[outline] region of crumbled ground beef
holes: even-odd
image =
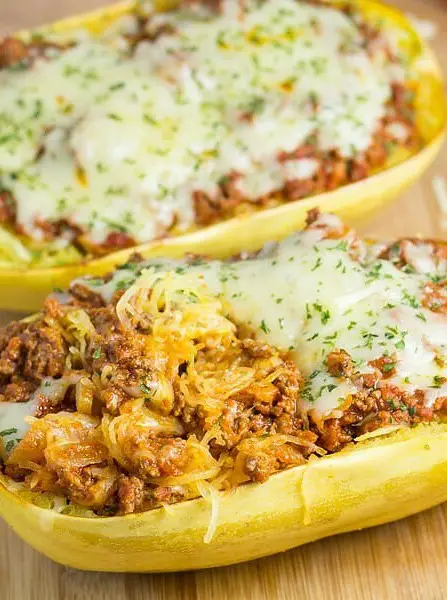
[[[0,400],[5,401],[25,401],[29,395],[45,377],[60,377],[64,370],[68,346],[60,331],[47,321],[48,314],[44,312],[44,315],[31,323],[13,323],[4,328],[0,334]]]
[[[86,287],[77,283],[75,283],[70,286],[70,292],[74,299],[76,304],[82,307],[84,306],[88,308],[97,308],[104,307],[105,303],[101,295]]]
[[[26,59],[29,54],[29,49],[25,43],[15,38],[5,38],[0,44],[0,68],[10,67]]]
[[[424,394],[420,389],[413,392],[407,392],[392,384],[386,382],[394,370],[394,358],[386,356],[372,362],[377,369],[375,373],[360,375],[351,370],[341,375],[356,383],[358,389],[364,389],[353,395],[350,403],[344,410],[341,418],[330,418],[323,421],[315,421],[310,417],[311,429],[318,434],[318,444],[331,453],[337,451],[361,435],[388,425],[399,424],[411,425],[435,419],[444,418],[447,413],[447,397],[439,397],[432,407],[427,407]],[[334,352],[331,363],[341,352]]]
[[[251,480],[257,482],[262,482],[266,481],[271,473],[281,470],[291,465],[299,465],[305,463],[305,459],[299,450],[290,445],[288,446],[284,445],[271,451],[258,454],[248,455],[245,459],[244,470]]]
[[[144,492],[144,482],[136,476],[119,475],[117,483],[118,488],[117,492],[119,505],[120,505],[122,514],[127,514],[140,511],[143,505],[145,497]]]
[[[330,374],[335,377],[350,376],[353,370],[353,364],[351,356],[344,350],[339,350],[341,349],[330,352],[327,358],[327,368]]]
[[[447,313],[447,281],[442,281],[438,283],[432,282],[431,281],[426,283],[423,290],[422,301],[423,306],[435,312],[444,314]]]

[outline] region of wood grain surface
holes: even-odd
[[[227,600],[272,600],[276,599],[295,600],[447,600],[447,504],[400,522],[325,540],[276,556],[232,567],[180,574],[158,575],[124,575],[85,573],[61,567],[44,558],[20,541],[4,524],[0,522],[0,600]],[[432,176],[447,173],[447,147],[425,177],[393,205],[373,220],[364,231],[377,237],[392,238],[397,236],[419,234],[446,238],[447,232],[440,228],[440,215],[431,186]],[[105,0],[0,0],[0,34],[51,21],[64,16],[106,4]],[[408,12],[436,23],[438,30],[433,43],[447,73],[447,0],[395,0],[395,4]],[[6,322],[12,315],[0,314],[0,322]]]

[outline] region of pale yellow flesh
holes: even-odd
[[[0,269],[0,308],[21,311],[39,310],[45,297],[55,288],[64,288],[75,278],[87,273],[94,275],[102,275],[111,270],[118,264],[125,262],[132,252],[137,251],[147,258],[155,256],[180,256],[187,252],[223,257],[245,250],[256,250],[267,241],[280,239],[303,226],[308,211],[317,206],[324,212],[334,212],[341,216],[349,226],[361,224],[419,178],[435,158],[443,142],[446,117],[446,107],[440,68],[430,49],[422,43],[414,32],[410,32],[412,39],[409,45],[422,45],[422,51],[418,52],[416,69],[420,75],[421,81],[417,96],[417,125],[424,141],[424,147],[416,154],[399,163],[360,182],[348,185],[333,191],[236,218],[180,236],[142,245],[132,249],[115,252],[103,258],[71,266],[41,269],[18,268],[12,269]],[[68,30],[82,25],[92,30],[100,30],[118,16],[127,13],[134,3],[130,2],[55,24],[57,30]],[[409,28],[408,21],[398,11],[373,0],[362,2],[360,7],[368,17],[384,16],[384,22],[405,29]],[[160,6],[173,3],[164,1],[156,3]],[[414,48],[409,48],[409,52],[415,52]]]
[[[55,561],[67,566],[87,570],[126,572],[156,572],[205,568],[236,563],[275,553],[331,535],[368,527],[402,518],[447,500],[447,425],[429,425],[400,431],[386,438],[377,438],[360,443],[354,448],[272,476],[266,483],[241,486],[234,491],[222,495],[217,530],[210,544],[202,542],[210,518],[210,505],[202,499],[181,503],[170,507],[128,516],[91,519],[65,516],[23,501],[15,492],[7,490],[8,482],[4,477],[0,479],[0,514],[25,541]]]

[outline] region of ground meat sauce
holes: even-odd
[[[310,421],[311,427],[320,436],[317,443],[330,452],[339,450],[345,445],[361,435],[389,425],[401,424],[408,425],[444,418],[447,414],[447,396],[438,398],[432,408],[427,408],[424,395],[417,391],[413,393],[406,393],[393,384],[386,384],[386,379],[392,376],[394,365],[392,357],[385,357],[371,362],[376,371],[368,375],[361,375],[363,391],[352,396],[341,418],[333,419],[327,419],[321,424]],[[352,370],[352,363],[348,354],[343,351],[334,351],[328,355],[328,362],[333,373],[358,383],[359,374]]]
[[[38,384],[46,377],[61,377],[64,370],[68,347],[59,330],[55,328],[44,317],[29,324],[21,323],[13,323],[4,328],[0,335],[0,400],[18,402],[27,400],[30,392],[37,388]]]
[[[0,223],[5,223],[14,222],[15,214],[15,209],[14,202],[9,192],[5,191],[0,191]]]

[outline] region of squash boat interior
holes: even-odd
[[[39,307],[43,299],[53,288],[64,287],[73,279],[84,273],[103,274],[120,262],[124,262],[134,250],[146,257],[158,255],[171,256],[180,256],[186,251],[220,257],[237,252],[242,248],[249,251],[259,247],[268,240],[280,239],[302,225],[308,210],[317,205],[324,211],[331,211],[340,215],[350,224],[359,223],[388,202],[419,177],[435,157],[443,141],[446,114],[443,87],[439,66],[431,51],[415,32],[401,13],[378,2],[370,0],[361,3],[361,9],[368,18],[376,21],[380,17],[385,27],[397,28],[402,35],[403,51],[413,58],[414,68],[419,78],[416,94],[416,123],[423,141],[423,148],[410,157],[407,152],[398,151],[390,156],[388,167],[361,181],[306,199],[282,204],[225,221],[178,236],[144,244],[131,249],[114,252],[102,258],[89,260],[80,264],[50,268],[27,269],[22,267],[0,269],[0,309],[33,310]],[[54,30],[67,31],[82,26],[95,31],[99,31],[132,9],[134,3],[125,3],[105,10],[63,21],[54,25]],[[158,2],[159,9],[175,3]]]
[[[210,519],[210,504],[204,499],[192,500],[168,507],[123,517],[101,518],[84,518],[62,515],[34,504],[3,476],[0,477],[0,514],[23,539],[50,558],[64,565],[85,570],[127,572],[151,572],[174,571],[214,567],[250,560],[278,552],[332,535],[386,523],[424,510],[447,500],[447,425],[432,424],[361,442],[338,453],[272,476],[265,484],[244,485],[227,494],[220,505],[219,523],[211,544],[204,544],[203,539]]]
[[[365,243],[334,216],[311,214],[307,229],[251,257],[232,261],[141,261],[137,257],[104,279],[88,278],[73,283],[69,291],[49,298],[42,313],[11,325],[1,332],[0,428],[2,471],[0,478],[0,515],[31,545],[60,563],[83,569],[122,571],[165,571],[211,567],[252,559],[332,535],[396,520],[447,500],[447,391],[446,248],[442,242],[406,239],[390,245]]]

